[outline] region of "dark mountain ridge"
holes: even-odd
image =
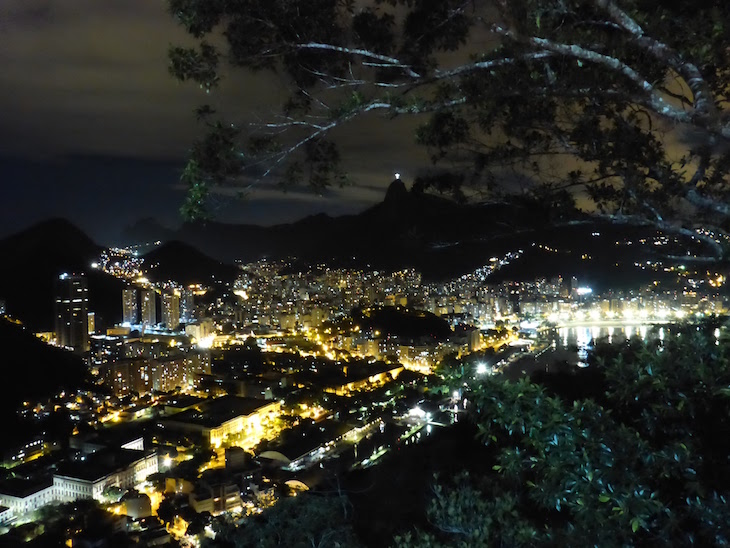
[[[491,257],[522,249],[526,252],[509,275],[528,278],[542,275],[568,274],[595,270],[598,276],[611,281],[617,268],[633,270],[633,260],[640,256],[642,261],[657,255],[655,250],[619,248],[615,242],[628,238],[650,237],[657,234],[655,230],[595,221],[586,216],[574,217],[569,226],[556,224],[553,211],[546,205],[526,202],[522,204],[485,204],[459,203],[440,196],[407,189],[402,180],[394,180],[388,188],[383,201],[358,214],[334,217],[324,214],[310,216],[293,223],[264,227],[253,225],[238,225],[215,222],[187,223],[175,231],[164,229],[149,219],[130,228],[127,233],[131,243],[177,240],[184,242],[223,262],[252,261],[263,257],[274,258],[298,257],[297,268],[306,268],[307,264],[324,262],[334,267],[387,269],[416,268],[428,279],[443,279],[471,271],[487,263]],[[555,255],[532,248],[535,242],[544,246],[560,248],[571,252]],[[592,260],[586,261],[584,255],[590,256]]]
[[[3,383],[6,388],[0,403],[0,416],[3,420],[5,437],[3,442],[10,446],[18,435],[18,441],[27,437],[30,425],[20,423],[15,412],[24,400],[33,402],[50,398],[62,389],[73,390],[84,386],[88,374],[82,358],[65,350],[46,345],[25,328],[0,318],[0,345],[2,345],[4,370]]]
[[[99,257],[104,248],[98,245],[68,220],[56,218],[41,222],[27,229],[0,240],[0,254],[4,259],[5,268],[0,268],[0,299],[5,301],[8,315],[22,321],[33,331],[53,331],[56,284],[61,273],[85,273],[89,292],[89,312],[94,312],[97,330],[101,331],[122,320],[122,290],[129,284],[91,266]],[[144,257],[150,266],[150,278],[156,281],[172,280],[185,284],[200,283],[209,284],[215,281],[233,281],[238,271],[237,267],[223,264],[185,243],[172,241],[156,247]]]
[[[185,284],[232,280],[238,271],[230,265],[234,260],[251,261],[263,257],[276,258],[297,257],[295,268],[306,270],[313,262],[338,267],[390,270],[412,267],[422,272],[426,280],[446,279],[474,270],[507,253],[522,250],[523,255],[491,279],[495,280],[529,280],[539,276],[574,275],[599,287],[619,283],[629,285],[656,275],[650,270],[636,270],[634,263],[662,257],[652,245],[619,246],[622,241],[636,241],[659,234],[654,230],[580,218],[562,226],[551,222],[550,211],[533,205],[461,204],[438,196],[407,190],[400,180],[392,183],[383,201],[356,215],[333,217],[321,213],[293,223],[267,227],[218,223],[189,223],[173,232],[149,220],[132,228],[130,244],[162,240],[167,242],[145,255],[152,280],[173,280]],[[63,219],[51,219],[0,241],[0,253],[7,267],[0,269],[0,299],[5,300],[9,314],[26,322],[33,331],[53,330],[54,282],[62,272],[86,272],[89,286],[90,310],[96,313],[97,326],[101,329],[121,320],[121,291],[126,283],[89,267],[103,249],[76,227]],[[667,254],[682,255],[699,244],[690,242],[660,247]]]
[[[522,218],[526,220],[531,217],[501,206],[460,204],[438,196],[408,191],[402,181],[396,180],[389,187],[384,200],[359,214],[334,217],[323,214],[309,216],[296,222],[268,227],[229,224],[212,221],[185,224],[178,230],[165,229],[149,219],[140,222],[125,231],[126,243],[178,240],[196,247],[220,261],[231,263],[235,260],[250,261],[266,256],[273,257],[293,256],[313,261],[338,260],[356,256],[359,261],[385,266],[402,263],[404,257],[417,254],[444,242],[460,241],[501,231]]]
[[[232,282],[239,272],[238,268],[225,264],[210,257],[189,244],[177,240],[173,240],[162,244],[144,255],[148,278],[154,281],[163,281],[172,280],[185,285],[200,283],[208,284],[216,280]]]
[[[64,260],[70,264],[80,259],[83,261],[90,257],[97,256],[102,248],[80,229],[69,221],[63,218],[53,218],[40,222],[24,230],[20,231],[0,240],[0,250],[12,249],[19,257],[36,253],[40,251],[49,254],[56,252],[62,253]]]
[[[8,314],[23,321],[34,331],[53,331],[55,288],[56,281],[61,273],[86,273],[90,299],[89,311],[95,311],[98,325],[116,322],[121,314],[121,290],[124,283],[90,267],[91,263],[97,259],[103,248],[94,243],[86,234],[67,220],[55,218],[40,223],[0,241],[0,256],[4,257],[8,266],[0,270],[0,299],[5,300]]]

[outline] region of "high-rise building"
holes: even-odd
[[[72,348],[78,352],[84,352],[89,349],[88,326],[88,292],[87,281],[85,275],[68,274],[64,273],[59,276],[56,285],[55,318],[55,326],[56,338],[59,345]]]
[[[123,315],[122,322],[126,324],[136,324],[138,320],[138,313],[137,288],[125,288],[122,293],[122,297]]]
[[[141,357],[129,358],[108,361],[100,366],[100,374],[105,383],[117,396],[123,396],[135,391],[141,395],[149,393],[153,390],[166,392],[179,387],[186,390],[193,386],[198,375],[205,374],[210,374],[210,362],[207,355],[197,353],[183,354],[158,359]]]
[[[156,304],[156,295],[153,289],[146,289],[141,291],[141,307],[142,311],[141,324],[150,326],[156,325],[157,321]]]
[[[162,295],[162,319],[169,330],[176,330],[180,322],[180,299],[178,295],[174,293],[166,293]]]
[[[187,324],[193,322],[195,318],[195,312],[194,291],[191,289],[182,289],[180,297],[180,321]]]
[[[93,312],[88,312],[87,317],[87,331],[88,335],[92,335],[96,333],[95,313]]]

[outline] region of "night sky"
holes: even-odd
[[[197,131],[192,109],[200,103],[210,103],[240,124],[268,118],[277,108],[277,100],[285,96],[287,83],[276,75],[252,75],[239,71],[226,75],[219,90],[208,96],[191,84],[179,84],[167,71],[167,50],[170,44],[186,44],[189,40],[167,12],[165,0],[1,0],[0,11],[0,174],[4,196],[0,203],[0,238],[45,218],[61,216],[70,219],[100,243],[117,243],[121,229],[139,219],[152,216],[168,227],[180,223],[178,211],[184,197],[184,189],[178,182],[179,171]],[[265,224],[287,222],[321,211],[334,215],[359,211],[381,200],[394,171],[401,171],[406,179],[427,163],[426,154],[413,146],[413,125],[396,130],[372,118],[333,135],[341,143],[344,162],[354,184],[344,189],[332,189],[320,197],[303,188],[285,193],[262,184],[242,201],[224,194],[214,197],[213,215],[220,221]]]

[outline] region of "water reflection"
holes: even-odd
[[[650,336],[663,341],[665,336],[665,327],[660,327],[654,330],[651,325],[642,324],[638,325],[626,324],[625,325],[605,326],[589,325],[558,328],[556,333],[552,335],[551,346],[557,350],[566,350],[577,353],[576,366],[581,367],[588,367],[587,358],[590,350],[597,342],[620,343],[636,335],[645,341]]]

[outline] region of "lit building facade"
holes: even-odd
[[[129,450],[120,450],[122,457],[116,461],[108,459],[103,463],[96,463],[77,467],[73,466],[67,471],[61,471],[53,475],[53,502],[70,502],[78,499],[91,498],[101,501],[104,490],[109,487],[117,487],[123,489],[129,489],[142,482],[150,475],[159,472],[159,458],[155,452],[145,452]]]
[[[200,341],[215,333],[215,326],[212,320],[208,319],[205,319],[193,324],[187,325],[186,324],[185,333],[198,341]]]
[[[13,480],[0,486],[0,505],[10,508],[13,519],[34,511],[52,503],[69,502],[79,499],[95,499],[101,501],[105,489],[112,486],[124,489],[132,488],[142,482],[150,475],[159,472],[159,458],[156,452],[121,449],[112,454],[92,455],[88,461],[62,464],[52,478],[39,482],[32,482],[25,480]]]
[[[195,319],[195,294],[194,290],[186,288],[181,291],[180,298],[180,321],[187,324],[193,322]]]
[[[138,320],[138,314],[139,310],[137,296],[137,288],[125,288],[122,293],[122,306],[123,310],[122,319],[122,323],[136,324]]]
[[[171,419],[164,421],[166,427],[200,435],[204,442],[218,448],[227,436],[241,435],[250,440],[258,440],[263,430],[264,425],[274,420],[281,411],[281,401],[266,401],[250,398],[241,398],[233,396],[225,396],[204,402],[198,409],[191,409],[176,415]]]
[[[59,276],[56,285],[55,314],[55,330],[57,342],[61,346],[72,348],[78,352],[86,352],[89,348],[88,325],[88,307],[89,303],[87,281],[85,275],[65,274]]]
[[[134,392],[143,395],[152,391],[167,392],[178,388],[185,390],[192,388],[197,375],[210,373],[210,363],[208,359],[196,353],[192,353],[187,355],[156,359],[142,358],[123,359],[104,364],[100,368],[100,373],[106,385],[112,390],[114,394],[120,397]]]
[[[206,511],[214,515],[241,508],[242,503],[240,493],[240,488],[234,483],[224,483],[212,484],[205,482],[200,482],[195,491],[189,494],[189,504],[196,512],[201,513]]]
[[[169,330],[176,330],[180,322],[180,297],[174,293],[166,293],[162,295],[162,320]]]
[[[125,352],[124,339],[120,336],[94,335],[90,337],[90,350],[91,362],[96,365],[112,362],[124,358]]]
[[[154,291],[150,289],[146,289],[141,291],[141,313],[142,311],[141,324],[148,326],[152,326],[157,324],[156,299],[156,295]]]
[[[376,386],[383,385],[391,379],[395,379],[405,368],[400,364],[394,367],[351,380],[345,383],[335,385],[323,388],[324,392],[333,393],[341,396],[345,396],[355,391],[362,390],[372,386]]]
[[[239,434],[244,434],[247,436],[254,436],[260,432],[265,421],[273,419],[280,411],[281,405],[279,401],[273,401],[271,402],[262,402],[262,405],[253,411],[247,414],[242,414],[209,429],[207,432],[211,446],[219,447],[227,436]]]
[[[48,481],[35,483],[20,481],[15,485],[7,485],[0,488],[0,505],[10,509],[10,518],[16,518],[28,513],[35,511],[48,504],[55,502],[53,485],[49,479]]]

